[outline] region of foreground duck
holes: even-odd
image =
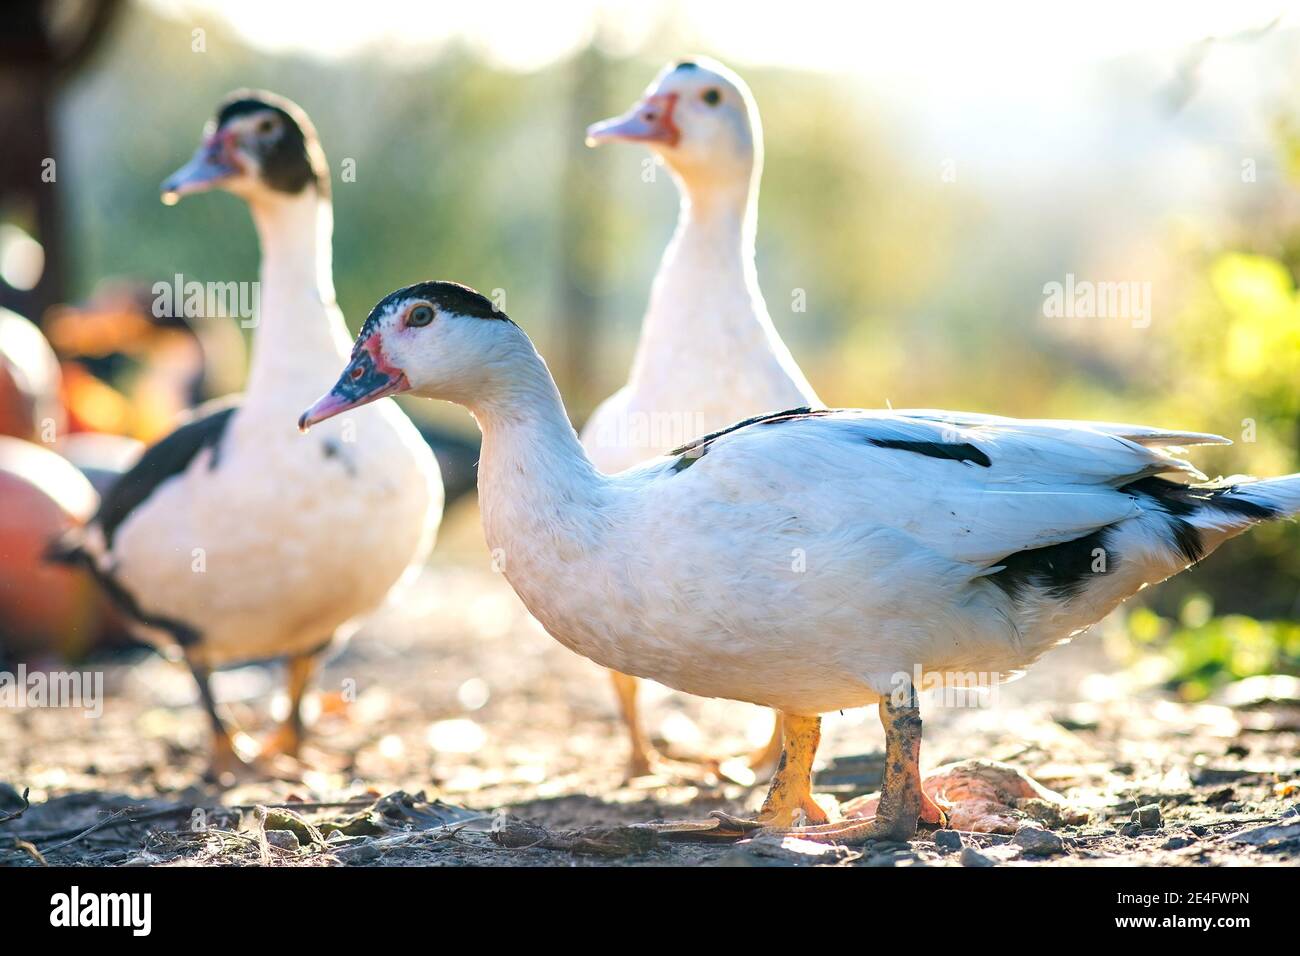
[[[776,409],[822,405],[772,323],[757,281],[754,250],[763,145],[758,107],[741,77],[713,60],[697,59],[667,65],[626,115],[591,125],[587,133],[590,146],[616,141],[643,143],[666,163],[682,196],[677,227],[656,275],[628,383],[595,410],[580,436],[591,460],[604,473],[618,472],[741,419]],[[650,745],[639,721],[636,678],[614,672],[614,683],[631,739],[631,774],[637,777],[665,764]],[[751,759],[757,766],[775,762],[780,752],[779,724],[770,745]]]
[[[436,461],[412,424],[392,402],[383,402],[304,441],[293,432],[293,417],[330,382],[347,353],[347,329],[334,299],[330,252],[332,222],[328,168],[311,122],[297,105],[267,92],[240,91],[221,104],[196,156],[162,186],[172,198],[217,187],[247,201],[261,242],[261,298],[247,389],[240,400],[208,407],[149,449],[107,494],[88,531],[60,544],[59,556],[87,563],[145,640],[179,649],[194,673],[214,734],[212,774],[219,777],[245,768],[213,700],[208,678],[213,668],[254,659],[287,657],[291,708],[287,720],[262,753],[296,753],[303,733],[299,707],[319,651],[352,628],[357,617],[376,608],[406,571],[428,555],[441,513],[442,491]]]
[[[1181,571],[1251,525],[1300,510],[1300,476],[1223,484],[1185,483],[1203,477],[1168,447],[1224,441],[1214,436],[1116,424],[1020,420],[948,413],[801,409],[763,416],[698,439],[670,455],[610,477],[595,469],[570,426],[557,387],[528,337],[480,294],[450,282],[426,282],[391,293],[370,312],[338,383],[299,418],[302,429],[398,391],[457,402],[469,408],[483,432],[480,499],[487,542],[504,556],[504,573],[532,613],[560,643],[604,666],[695,694],[764,704],[783,713],[784,756],[757,821],[718,816],[695,827],[723,833],[789,828],[802,812],[816,824],[796,831],[816,841],[910,838],[919,818],[939,818],[921,789],[918,760],[922,729],[913,672],[1012,675],[1143,587]],[[810,791],[822,712],[877,703],[886,736],[886,776],[876,817],[827,824]]]

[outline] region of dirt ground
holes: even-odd
[[[560,647],[533,623],[500,575],[442,561],[424,574],[397,604],[370,621],[322,670],[312,735],[299,780],[244,784],[225,791],[200,783],[207,729],[185,669],[144,651],[104,664],[105,704],[98,720],[71,709],[27,709],[0,713],[0,819],[19,810],[27,788],[31,807],[0,825],[0,864],[181,865],[887,865],[987,866],[1295,864],[1300,861],[1300,700],[1183,705],[1107,669],[1099,634],[1054,651],[1023,680],[1004,686],[988,707],[944,707],[925,702],[924,768],[976,756],[1010,763],[1065,797],[1065,815],[1028,808],[1029,835],[919,832],[912,842],[850,849],[766,838],[713,845],[665,842],[627,824],[757,809],[764,789],[731,781],[623,780],[625,748],[607,679],[599,668]],[[675,755],[742,753],[766,739],[771,718],[755,706],[690,698],[650,685],[644,694],[650,728]],[[816,789],[829,805],[878,788],[883,738],[874,711],[830,715],[825,722]],[[218,695],[242,728],[257,737],[270,729],[279,669],[253,666],[219,674]]]

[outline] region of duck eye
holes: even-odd
[[[267,117],[260,120],[256,127],[256,132],[263,135],[271,133],[275,127],[275,123],[271,118]]]
[[[434,317],[434,311],[430,306],[424,305],[419,305],[410,310],[407,316],[406,325],[409,327],[421,327],[429,325],[432,321]]]
[[[702,93],[701,98],[708,106],[717,106],[721,99],[721,94],[719,90],[715,88],[711,88],[706,90]]]

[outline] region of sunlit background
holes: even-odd
[[[0,207],[0,301],[49,328],[68,305],[94,315],[124,282],[255,280],[258,254],[246,208],[231,196],[210,196],[164,208],[157,184],[190,155],[216,101],[236,86],[268,87],[301,103],[315,121],[335,175],[335,276],[340,302],[354,329],[380,295],[421,278],[439,277],[506,292],[507,309],[547,355],[576,422],[624,381],[652,277],[675,220],[678,199],[668,174],[644,183],[639,148],[584,149],[584,126],[628,107],[664,61],[697,52],[714,55],[742,73],[757,95],[767,139],[757,247],[760,281],[775,322],[822,397],[837,406],[950,407],[1006,414],[1125,420],[1229,435],[1236,445],[1196,453],[1206,473],[1300,471],[1300,319],[1294,281],[1300,262],[1300,23],[1281,3],[883,4],[869,10],[827,0],[787,4],[658,2],[290,3],[141,0],[121,4],[77,63],[44,78],[52,125],[42,132],[39,109],[8,108],[2,142],[57,159],[56,218],[47,222],[9,170]],[[1300,533],[1278,525],[1229,545],[1206,566],[1155,592],[1110,648],[1122,663],[1155,644],[1171,690],[1196,699],[1231,677],[1300,666]],[[158,364],[185,363],[183,350],[154,349],[116,361],[83,363],[83,414],[95,426],[150,438],[176,409],[149,405]],[[1067,279],[1151,283],[1151,323],[1045,316],[1044,285]],[[235,322],[210,319],[225,328],[199,330],[208,348],[207,394],[238,388],[242,367]],[[437,561],[482,561],[472,506],[445,530]],[[472,438],[464,412],[416,403],[408,411]],[[0,104],[31,97],[32,76],[10,64]],[[342,161],[355,161],[355,183],[339,179]],[[68,20],[86,16],[86,4],[67,3]]]

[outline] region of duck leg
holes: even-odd
[[[749,768],[760,775],[766,770],[777,767],[784,751],[783,717],[780,712],[774,712],[774,721],[772,733],[767,743],[761,748],[749,754],[745,760]]]
[[[914,688],[909,685],[901,702],[886,696],[881,698],[879,709],[886,736],[885,776],[879,805],[875,817],[863,820],[846,820],[817,826],[797,827],[767,826],[761,832],[767,834],[788,835],[816,842],[858,844],[873,840],[906,841],[913,836],[925,802],[919,769],[919,756],[922,728],[918,699]],[[931,802],[932,812],[942,818],[942,812]]]
[[[782,750],[778,765],[757,818],[749,820],[718,812],[711,814],[729,828],[744,830],[792,827],[801,811],[812,824],[826,823],[827,815],[812,797],[812,769],[820,739],[821,717],[781,713],[777,719],[782,739]]]
[[[812,797],[812,768],[820,738],[820,717],[782,713],[779,720],[783,746],[779,764],[771,781],[767,795],[757,817],[752,819],[739,817],[716,811],[705,821],[679,821],[646,825],[664,836],[681,839],[734,839],[751,835],[760,830],[790,828],[798,819],[800,813],[813,824],[825,823],[827,815]]]
[[[611,670],[610,675],[618,700],[621,718],[627,730],[631,746],[627,775],[628,779],[657,776],[673,779],[716,782],[716,778],[707,764],[696,764],[667,758],[652,745],[642,725],[638,703],[639,682],[638,678]]]
[[[212,747],[210,761],[205,778],[219,783],[231,777],[239,778],[247,776],[252,768],[237,752],[231,735],[220,715],[210,686],[211,670],[196,653],[186,652],[186,661],[197,683],[201,702],[212,726]]]
[[[934,817],[934,822],[944,825],[943,812],[923,794],[918,761],[922,726],[916,690],[909,685],[900,700],[882,696],[879,709],[886,736],[885,780],[875,817],[825,823],[826,815],[812,798],[811,773],[820,735],[820,718],[782,713],[784,751],[763,806],[754,820],[715,811],[709,821],[682,821],[648,826],[667,837],[681,839],[732,839],[762,835],[791,836],[816,842],[858,844],[874,840],[906,841],[914,835],[918,819]],[[801,809],[813,825],[792,826]]]
[[[281,755],[297,758],[304,735],[304,728],[301,707],[308,685],[317,665],[317,655],[313,652],[292,656],[286,661],[287,687],[290,708],[286,717],[274,733],[263,744],[259,756],[264,757]]]
[[[638,702],[639,678],[610,670],[610,676],[618,699],[620,715],[627,729],[631,747],[627,775],[629,779],[653,776],[710,783],[716,783],[720,774],[726,776],[730,760],[708,759],[695,762],[669,759],[651,744],[642,724]],[[739,760],[743,765],[760,774],[766,769],[775,766],[782,752],[782,737],[780,716],[778,714],[772,736],[766,746]],[[734,777],[740,782],[748,782],[742,777]]]
[[[659,756],[648,740],[641,723],[637,701],[639,687],[637,678],[611,670],[610,676],[618,701],[621,718],[627,730],[631,747],[628,768],[628,776],[632,778],[646,776],[652,772],[651,764],[653,759]]]

